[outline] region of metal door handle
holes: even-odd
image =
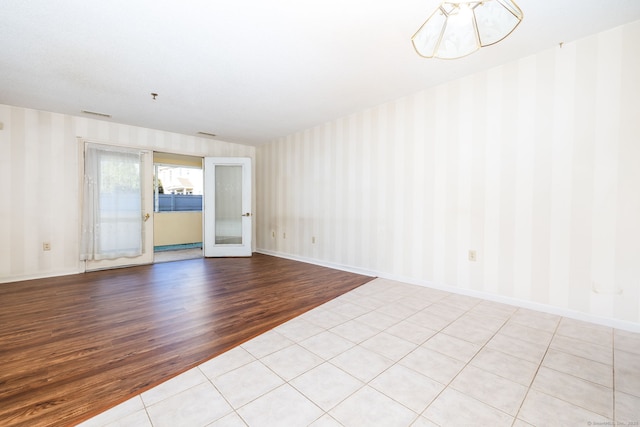
[[[148,213],[146,213],[144,217],[144,221],[146,222],[150,217],[150,214]]]
[[[245,217],[250,217],[251,215],[251,213],[246,213],[241,216]]]

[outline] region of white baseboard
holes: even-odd
[[[359,268],[345,265],[328,262],[321,260],[293,255],[279,252],[261,249],[256,249],[255,252],[267,255],[275,256],[281,258],[293,260],[321,266],[367,276],[375,277],[379,277],[378,273],[374,271]]]
[[[255,251],[260,253],[303,262],[335,269],[360,274],[387,279],[410,284],[422,286],[468,296],[538,311],[587,322],[632,332],[640,333],[640,323],[599,316],[570,309],[491,293],[471,289],[467,289],[444,285],[408,277],[394,275],[383,272],[363,269],[294,255],[261,249]]]
[[[0,278],[0,284],[7,283],[17,282],[29,280],[43,279],[48,278],[78,274],[82,273],[84,271],[71,271],[66,270],[62,271],[58,271],[42,273],[38,274],[26,275],[21,275],[4,277]]]

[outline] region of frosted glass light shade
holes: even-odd
[[[412,37],[413,46],[418,54],[427,58],[455,59],[468,55],[483,47],[497,43],[506,37],[516,28],[523,18],[522,12],[513,0],[482,0],[484,1],[443,2],[439,7],[425,22]]]

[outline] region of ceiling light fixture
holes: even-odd
[[[457,2],[444,1],[433,14],[429,17],[412,37],[412,41],[414,48],[419,55],[428,58],[454,59],[463,57],[472,53],[481,48],[497,43],[509,35],[523,19],[523,13],[513,0],[478,0]]]

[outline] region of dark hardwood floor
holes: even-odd
[[[12,283],[0,284],[0,426],[68,426],[87,419],[286,321],[369,281],[369,277],[255,253],[251,258],[198,259]]]

